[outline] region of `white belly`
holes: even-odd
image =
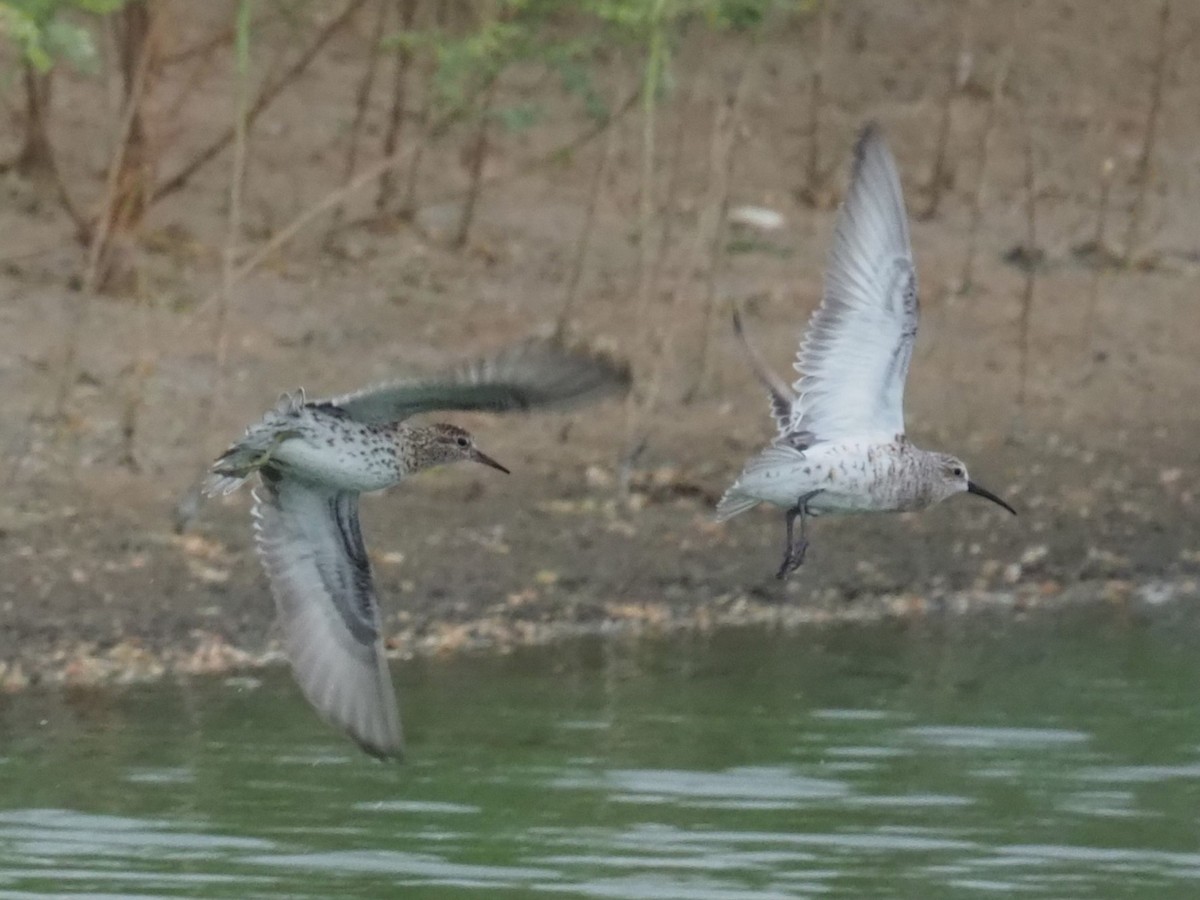
[[[400,479],[392,439],[358,423],[339,422],[336,429],[322,428],[314,434],[306,434],[283,441],[272,455],[272,460],[285,467],[289,475],[319,485],[335,489],[362,492],[376,491],[394,485]]]
[[[796,451],[789,448],[771,448],[749,466],[738,483],[737,491],[786,509],[795,507],[801,498],[812,495],[806,502],[807,509],[814,515],[874,512],[896,509],[888,487],[889,479],[901,466],[891,454],[891,446],[862,442],[817,444],[804,451]]]

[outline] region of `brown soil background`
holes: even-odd
[[[955,104],[950,156],[954,179],[936,219],[912,223],[925,314],[906,399],[910,434],[917,443],[962,455],[975,477],[1020,508],[1020,519],[964,496],[923,514],[817,521],[807,564],[786,586],[773,580],[782,544],[782,516],[759,511],[718,527],[711,507],[746,455],[771,437],[765,402],[719,313],[712,380],[691,404],[680,404],[700,348],[704,279],[687,279],[662,394],[630,511],[615,503],[612,482],[625,441],[625,407],[613,401],[573,414],[505,418],[456,416],[514,475],[458,467],[430,473],[364,503],[365,531],[393,644],[400,653],[547,638],[565,629],[626,623],[655,628],[766,616],[809,618],[925,613],[1003,597],[1012,610],[1065,597],[1117,603],[1170,582],[1194,600],[1200,540],[1195,480],[1200,436],[1200,240],[1195,211],[1200,208],[1200,4],[1177,3],[1139,266],[1097,273],[1071,252],[1092,234],[1102,161],[1116,161],[1110,235],[1123,240],[1150,89],[1158,4],[1040,1],[975,5],[972,82]],[[0,674],[13,686],[35,677],[87,678],[236,664],[269,648],[272,605],[251,547],[247,493],[207,506],[187,536],[173,534],[172,509],[206,457],[217,453],[283,391],[302,385],[315,397],[434,367],[546,328],[558,313],[600,139],[564,161],[515,178],[521,164],[586,128],[586,121],[550,80],[517,70],[506,75],[497,103],[538,102],[543,121],[524,133],[497,132],[472,241],[462,253],[446,249],[467,175],[460,156],[468,131],[453,131],[429,153],[416,226],[346,227],[325,245],[326,218],[237,286],[232,299],[230,365],[211,433],[197,434],[201,403],[213,380],[211,292],[219,282],[230,169],[226,156],[150,215],[139,257],[143,298],[79,298],[66,287],[81,258],[62,213],[12,176],[4,178],[0,217],[0,429],[5,443],[0,500]],[[812,23],[769,32],[753,67],[730,203],[776,208],[788,223],[726,257],[718,296],[748,305],[748,323],[767,357],[784,372],[819,289],[834,213],[798,200],[804,164]],[[957,3],[835,3],[821,140],[831,199],[841,190],[853,137],[866,119],[882,121],[902,171],[910,210],[923,207],[947,67],[954,56]],[[244,238],[249,248],[338,185],[367,16],[260,120],[250,139]],[[653,367],[644,336],[669,319],[667,290],[636,320],[639,118],[624,117],[572,329],[629,357],[640,379]],[[686,249],[698,219],[713,106],[745,54],[745,40],[696,32],[678,50],[675,90],[661,111],[662,187],[670,138],[681,115],[687,136],[675,206],[677,246]],[[96,83],[72,75],[59,81],[53,127],[66,177],[99,198],[115,112],[98,105]],[[1018,315],[1024,272],[1004,259],[1024,238],[1022,112],[1031,125],[1036,167],[1040,249],[1027,402],[1018,407]],[[993,138],[974,291],[956,295],[989,86],[1010,47],[1014,62]],[[164,171],[231,119],[229,65],[207,72],[203,98],[173,118]],[[87,307],[78,382],[65,438],[36,418],[51,400],[71,302]],[[119,464],[120,428],[131,365],[140,355],[152,366],[138,420],[136,471]],[[679,251],[667,262],[667,288],[679,281]],[[375,136],[387,102],[379,92],[371,111]],[[1091,292],[1098,297],[1094,334],[1085,333]],[[174,97],[182,87],[167,77],[158,96]]]

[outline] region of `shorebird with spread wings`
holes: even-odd
[[[977,494],[1016,514],[1008,503],[970,479],[965,464],[954,456],[915,447],[904,434],[903,393],[918,326],[919,302],[906,213],[896,165],[878,126],[867,125],[856,144],[850,185],[837,219],[822,300],[810,320],[794,366],[801,377],[790,387],[770,371],[746,339],[738,314],[733,323],[758,377],[766,385],[779,434],[768,448],[752,457],[717,506],[717,518],[724,521],[765,501],[786,510],[786,548],[778,576],[783,579],[802,564],[807,546],[806,518],[830,514],[921,510],[962,491]]]
[[[229,494],[257,472],[262,482],[253,507],[257,548],[276,604],[284,648],[302,692],[323,718],[345,731],[367,752],[384,759],[402,754],[402,734],[397,704],[384,650],[384,636],[372,572],[359,524],[359,494],[391,486],[424,469],[458,461],[473,461],[508,473],[508,469],[477,448],[472,434],[450,424],[415,425],[407,420],[419,413],[454,410],[505,411],[569,406],[628,389],[629,371],[603,356],[565,349],[557,340],[534,340],[440,374],[398,382],[325,401],[307,402],[303,392],[286,396],[214,463],[204,491],[209,494]]]

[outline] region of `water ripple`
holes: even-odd
[[[902,729],[900,733],[935,745],[958,749],[1035,749],[1075,745],[1089,741],[1091,736],[1085,732],[1066,729],[994,727],[978,726],[932,726],[914,726]]]

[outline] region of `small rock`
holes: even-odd
[[[785,217],[777,211],[766,207],[751,205],[744,205],[732,209],[728,214],[728,220],[730,224],[754,228],[765,231],[779,230],[787,223]]]

